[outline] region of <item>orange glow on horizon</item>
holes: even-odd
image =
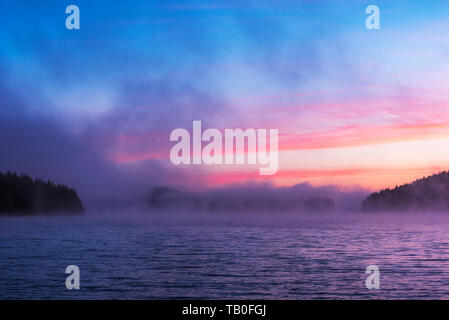
[[[445,151],[449,145],[449,123],[425,123],[421,124],[403,124],[388,126],[375,126],[367,127],[349,126],[323,132],[304,134],[284,134],[279,136],[279,156],[280,166],[277,174],[270,176],[260,176],[257,169],[250,167],[241,167],[208,166],[200,168],[195,165],[193,170],[183,170],[188,178],[184,180],[188,185],[193,182],[208,187],[214,187],[230,184],[250,182],[268,182],[280,186],[294,185],[303,182],[308,182],[314,185],[335,185],[343,187],[357,186],[371,190],[375,190],[404,184],[449,168],[449,151]],[[169,165],[169,152],[172,144],[159,143],[166,148],[159,147],[149,151],[118,151],[109,158],[113,163],[120,164],[150,160],[156,160]],[[139,135],[128,138],[132,141],[139,142]],[[121,137],[121,141],[129,141],[127,137]],[[148,134],[142,136],[148,139]]]
[[[344,189],[360,188],[372,191],[388,188],[394,188],[395,186],[413,182],[413,181],[445,170],[448,168],[433,167],[431,168],[405,168],[401,169],[393,168],[368,168],[346,169],[324,170],[300,170],[280,171],[275,175],[269,178],[266,176],[259,176],[256,171],[209,173],[194,173],[190,175],[188,180],[194,181],[196,185],[200,185],[206,187],[218,187],[227,185],[247,183],[260,183],[267,182],[277,186],[292,186],[301,183],[307,182],[315,186],[335,185]]]

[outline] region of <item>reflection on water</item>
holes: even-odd
[[[65,298],[106,299],[112,298],[135,299],[198,298],[223,299],[318,299],[415,298],[449,298],[449,216],[375,216],[357,215],[288,217],[283,215],[260,216],[256,219],[254,214],[245,217],[232,215],[227,216],[165,220],[159,219],[51,218],[0,218],[0,298],[30,299]],[[65,267],[72,264],[79,266],[81,273],[81,291],[70,291],[65,288]],[[365,267],[372,264],[379,266],[381,290],[369,290],[365,289]]]

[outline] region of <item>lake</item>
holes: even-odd
[[[301,214],[213,214],[152,213],[147,215],[134,214],[90,214],[80,217],[0,218],[0,299],[373,299],[419,299],[426,298],[449,299],[449,216],[431,215]],[[80,268],[81,290],[67,290],[65,268],[69,265],[76,265]],[[368,265],[377,265],[380,270],[380,290],[369,290],[364,286],[367,275],[364,271]]]

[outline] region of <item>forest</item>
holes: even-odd
[[[72,188],[59,184],[55,184],[50,181],[45,181],[38,179],[34,179],[27,175],[23,174],[19,175],[11,172],[3,173],[0,172],[0,215],[19,215],[17,214],[29,215],[42,213],[43,214],[53,214],[60,213],[75,214],[84,212],[84,207],[76,191]]]
[[[362,211],[366,212],[381,211],[449,211],[449,171],[444,171],[437,174],[417,180],[411,183],[398,186],[392,189],[386,189],[373,193],[366,198],[362,205]]]

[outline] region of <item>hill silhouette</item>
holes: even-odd
[[[412,211],[416,210],[423,211],[449,211],[449,171],[445,171],[434,175],[417,180],[409,184],[398,186],[393,189],[386,189],[370,194],[363,202],[362,207],[362,211],[366,212],[379,211]]]
[[[146,201],[149,206],[154,209],[177,209],[207,211],[237,211],[283,211],[324,212],[334,209],[334,201],[328,197],[315,195],[305,196],[291,190],[292,192],[284,194],[273,189],[262,190],[258,190],[251,192],[245,192],[241,190],[231,190],[227,192],[210,192],[202,193],[184,192],[174,189],[166,187],[154,187],[147,197]]]
[[[33,179],[27,175],[23,174],[19,176],[15,173],[8,172],[7,174],[0,173],[0,215],[22,214],[29,215],[40,213],[68,213],[72,214],[84,212],[84,208],[80,199],[77,193],[74,189],[68,187],[60,184],[56,185],[52,182],[48,181],[46,182],[39,179]]]

